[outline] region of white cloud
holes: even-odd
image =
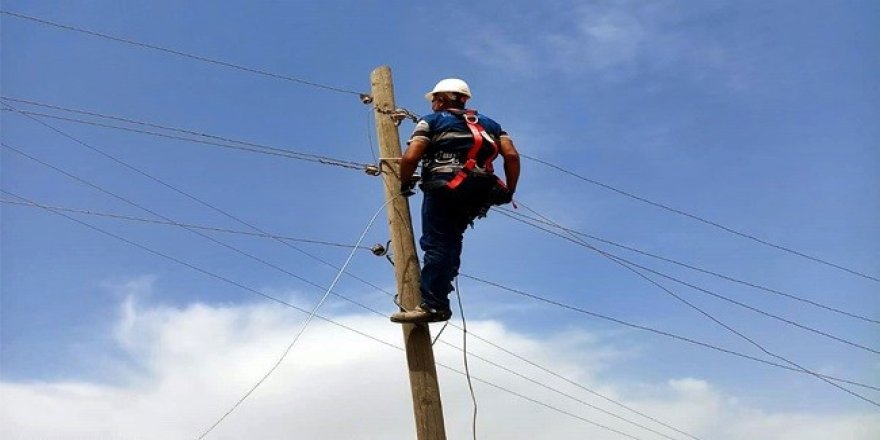
[[[685,75],[695,81],[713,80],[732,90],[748,87],[750,68],[739,48],[722,44],[704,30],[687,28],[694,18],[709,10],[708,20],[719,13],[712,4],[693,5],[676,2],[635,2],[629,1],[599,2],[572,2],[565,7],[546,10],[542,20],[521,21],[511,16],[501,19],[507,26],[475,26],[475,38],[463,50],[473,61],[509,72],[527,76],[541,76],[550,73],[560,73],[584,80],[584,74],[610,82],[626,81],[647,70],[655,73],[676,72],[677,76]]]
[[[295,335],[304,316],[274,304],[211,306],[197,303],[181,308],[139,305],[131,296],[122,303],[115,337],[139,365],[137,371],[102,383],[79,382],[1,383],[0,433],[4,439],[160,439],[195,438],[261,377]],[[315,320],[280,369],[209,437],[218,439],[345,438],[369,439],[412,438],[414,430],[404,353],[328,323]],[[770,413],[741,406],[699,378],[675,378],[654,386],[654,391],[631,396],[597,376],[621,358],[598,337],[575,329],[542,338],[515,333],[500,322],[475,320],[468,325],[473,332],[577,380],[582,384],[707,439],[874,439],[880,434],[880,416],[842,413],[838,415]],[[480,409],[478,425],[480,438],[622,438],[604,430],[477,382],[475,386]],[[643,438],[656,438],[651,434],[583,406],[576,402],[471,358],[470,363],[473,375],[556,407]],[[439,371],[449,438],[469,438],[471,407],[465,378],[440,367]],[[645,424],[649,423],[473,339],[470,346],[473,352],[572,395]],[[395,345],[401,345],[401,329],[376,315],[337,315],[333,319]],[[439,343],[435,351],[439,362],[461,369],[461,353]],[[459,346],[461,334],[450,327],[443,339]]]

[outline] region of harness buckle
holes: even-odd
[[[464,120],[469,124],[476,124],[479,122],[479,118],[477,114],[473,113],[465,113],[463,116]]]

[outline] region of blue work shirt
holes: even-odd
[[[429,145],[427,150],[422,158],[423,179],[428,180],[434,177],[435,169],[438,178],[445,177],[450,173],[450,169],[459,168],[464,165],[469,151],[474,143],[474,137],[463,117],[452,113],[447,110],[441,110],[425,116],[417,123],[409,142],[418,139],[427,141]],[[501,137],[509,136],[496,121],[484,115],[477,113],[478,122],[497,145]],[[488,142],[484,142],[483,147],[476,158],[479,164],[494,152]]]

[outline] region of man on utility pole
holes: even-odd
[[[458,275],[464,230],[476,219],[485,216],[490,206],[511,203],[520,173],[519,154],[510,138],[497,122],[464,106],[472,96],[469,86],[461,79],[449,78],[440,81],[426,96],[434,113],[424,117],[418,122],[400,162],[399,174],[402,195],[414,195],[415,182],[413,176],[419,162],[422,162],[422,182],[420,186],[424,193],[422,208],[422,234],[420,245],[425,254],[420,280],[421,303],[415,308],[394,313],[390,320],[400,323],[421,323],[445,321],[451,317],[448,295],[453,290],[452,281]],[[506,184],[494,175],[492,161],[500,154],[503,158]]]

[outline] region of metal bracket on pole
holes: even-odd
[[[400,162],[401,158],[400,157],[390,158],[381,158],[381,156],[378,160],[378,164],[374,165],[368,165],[365,167],[365,171],[368,175],[375,176],[379,176],[386,171],[383,169],[386,168],[393,169],[388,163]],[[420,180],[420,175],[417,173],[412,177],[416,180]]]
[[[395,126],[399,126],[403,120],[408,119],[412,120],[415,124],[418,121],[420,117],[412,112],[404,108],[396,108],[393,110],[388,110],[376,107],[376,111],[380,113],[388,115],[393,122],[394,122]]]

